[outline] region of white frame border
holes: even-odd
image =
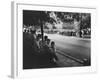
[[[92,48],[97,45],[94,44],[97,43],[93,40],[95,40],[95,34],[94,36],[95,30],[94,32],[94,27],[92,27],[93,26],[97,27],[96,26],[96,8],[92,8],[80,7],[62,6],[50,5],[43,5],[27,3],[12,2],[12,22],[11,20],[12,24],[11,22],[12,26],[12,55],[11,53],[12,62],[10,63],[12,63],[11,67],[12,65],[11,71],[11,75],[13,78],[22,77],[28,77],[35,76],[33,77],[38,76],[36,77],[41,76],[46,76],[53,75],[51,76],[57,75],[61,75],[76,73],[81,73],[96,72],[96,68],[97,70],[96,65],[97,65],[96,62],[97,61],[96,58],[96,54],[92,54],[96,52],[96,49]],[[86,12],[90,12],[91,14],[91,24],[92,33],[91,36],[92,36],[91,41],[92,39],[91,48],[91,61],[92,63],[90,67],[76,67],[68,68],[70,67],[64,68],[60,68],[44,69],[36,69],[28,70],[24,70],[20,67],[22,67],[22,64],[20,60],[22,60],[22,54],[24,53],[21,53],[21,55],[18,53],[22,52],[22,50],[21,46],[18,46],[22,43],[20,38],[22,37],[22,31],[21,33],[22,29],[18,26],[21,26],[22,24],[22,12],[20,12],[21,10],[26,9],[35,10],[35,9],[37,10],[36,6],[37,7],[39,7],[38,10],[40,10],[40,8],[45,10],[47,6],[49,9],[46,10],[61,11],[63,10],[64,13],[65,9],[69,9],[69,11],[67,11],[67,12],[71,11],[72,12],[76,11],[74,12],[81,12],[79,11],[84,12],[84,11]],[[36,7],[33,9],[33,8],[35,5]],[[28,6],[30,5],[31,7]],[[52,10],[51,8],[52,6]],[[19,6],[20,5],[22,6]],[[19,7],[21,8],[18,8]],[[73,8],[73,11],[72,10]],[[77,9],[79,10],[76,10]]]

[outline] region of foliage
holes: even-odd
[[[50,12],[44,11],[35,11],[27,10],[23,10],[23,24],[28,25],[41,25],[41,23],[48,22],[52,23],[56,21],[55,20],[51,18],[50,19],[49,13],[50,15]]]

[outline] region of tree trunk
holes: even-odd
[[[43,22],[41,20],[41,29],[42,41],[43,41],[44,32],[43,29]]]

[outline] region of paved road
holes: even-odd
[[[60,50],[61,51],[62,51],[66,54],[81,60],[86,59],[90,61],[90,59],[91,53],[90,55],[91,51],[91,47],[90,49],[91,45],[91,43],[90,39],[84,39],[73,37],[64,36],[57,34],[44,34],[47,35],[53,42],[54,40],[56,44],[56,48]]]

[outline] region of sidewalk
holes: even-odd
[[[75,67],[82,66],[84,65],[76,61],[65,56],[59,53],[56,53],[56,54],[58,58],[57,65],[60,67]]]

